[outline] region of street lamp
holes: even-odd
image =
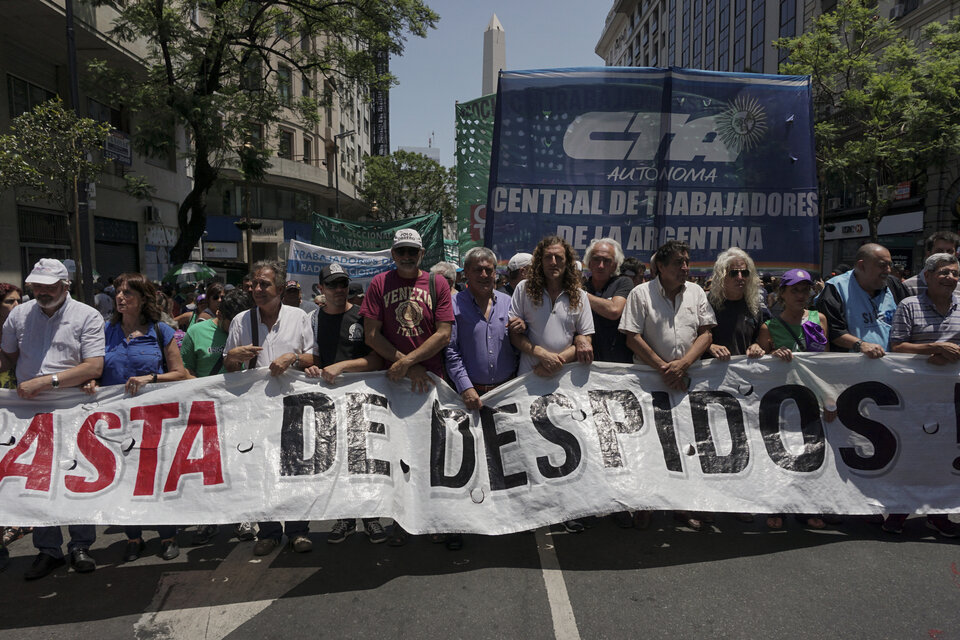
[[[339,177],[339,164],[338,159],[339,143],[339,139],[352,136],[356,134],[356,130],[350,130],[334,135],[334,164],[335,178],[336,200],[336,217],[340,219],[340,200]]]

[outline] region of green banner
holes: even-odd
[[[457,241],[444,239],[444,260],[461,266],[460,257],[461,255],[459,249],[459,245]]]
[[[314,212],[312,244],[342,251],[377,251],[391,248],[394,234],[398,229],[413,228],[420,234],[426,251],[420,268],[428,269],[437,262],[444,260],[444,244],[442,219],[439,213],[424,215],[391,222],[351,222],[323,216]]]
[[[470,248],[483,245],[485,218],[496,95],[492,94],[484,97],[456,105],[456,154],[458,211],[457,215],[460,256],[464,255]]]

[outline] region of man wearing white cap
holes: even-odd
[[[78,386],[101,375],[105,350],[103,317],[94,308],[73,300],[69,293],[70,282],[67,269],[60,261],[53,259],[40,259],[24,282],[33,285],[34,299],[13,309],[4,324],[0,346],[0,372],[15,368],[20,398],[33,399],[45,391]],[[62,533],[59,527],[36,527],[33,533],[33,542],[39,552],[30,569],[23,576],[28,580],[44,577],[65,563],[62,547]],[[69,530],[71,539],[68,545],[72,567],[79,573],[95,571],[96,563],[87,553],[95,538],[95,527],[91,525],[70,525]]]
[[[396,382],[407,376],[413,380],[415,389],[425,391],[430,383],[423,370],[443,377],[443,350],[449,343],[454,317],[449,284],[444,278],[423,271],[419,268],[424,252],[420,234],[415,229],[400,229],[395,234],[391,253],[397,268],[375,276],[369,286],[359,314],[364,318],[365,342],[389,364],[388,379]],[[406,544],[406,534],[397,522],[389,541],[391,547]]]
[[[498,290],[511,296],[516,287],[520,282],[528,277],[532,263],[533,258],[532,254],[520,252],[514,255],[508,262],[508,282]]]

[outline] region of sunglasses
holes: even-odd
[[[740,276],[746,278],[750,276],[750,269],[730,269],[727,273],[728,277],[733,277]]]
[[[399,256],[413,256],[419,253],[420,249],[413,247],[401,247],[393,249]]]
[[[336,280],[329,283],[325,283],[324,286],[328,288],[335,289],[343,289],[348,288],[349,284],[348,280]]]

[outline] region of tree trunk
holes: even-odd
[[[171,265],[178,265],[188,261],[193,249],[201,238],[206,227],[206,193],[214,184],[218,176],[218,171],[208,162],[208,152],[206,144],[197,144],[193,188],[184,199],[178,210],[178,225],[180,233],[177,242],[170,252]]]

